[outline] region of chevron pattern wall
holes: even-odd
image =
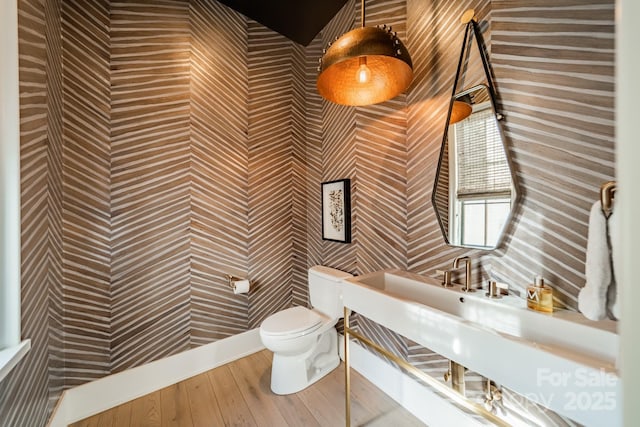
[[[110,372],[110,317],[111,305],[110,284],[111,274],[110,269],[111,253],[109,232],[111,223],[110,210],[109,172],[110,168],[109,43],[109,1],[68,1],[62,3],[62,89],[64,94],[62,106],[62,223],[65,387],[69,387],[102,377]]]
[[[552,2],[543,2],[532,7],[522,0],[517,2],[499,1],[493,7],[493,49],[494,67],[500,86],[505,111],[509,112],[506,123],[507,136],[513,141],[512,152],[519,166],[518,175],[525,189],[525,200],[517,227],[509,245],[482,263],[490,263],[495,273],[522,288],[537,274],[542,274],[556,290],[555,295],[570,308],[577,308],[577,294],[585,282],[584,263],[589,209],[594,201],[598,199],[600,186],[604,181],[615,179],[614,162],[615,141],[614,136],[614,3],[605,1],[584,0],[559,12]],[[550,13],[555,16],[552,24],[544,23]],[[521,22],[521,13],[528,17],[526,23]]]
[[[302,154],[304,121],[303,61],[302,48],[261,25],[250,20],[248,30],[248,64],[249,102],[248,106],[249,170],[249,277],[254,279],[254,291],[249,294],[249,328],[257,328],[265,317],[290,306],[293,300],[293,282],[306,283],[304,235],[294,238],[294,232],[304,225],[304,158]]]
[[[248,297],[233,295],[224,274],[231,274],[237,277],[245,277],[248,270],[248,246],[246,238],[248,234],[248,166],[249,158],[247,130],[248,116],[247,107],[248,91],[246,53],[247,47],[247,21],[241,16],[219,3],[204,1],[191,1],[189,14],[191,37],[191,190],[190,226],[191,240],[191,319],[190,324],[191,346],[196,346],[248,330]]]
[[[613,0],[579,0],[558,6],[558,1],[478,0],[472,4],[439,0],[372,0],[367,3],[367,22],[392,24],[414,57],[415,78],[406,95],[375,107],[349,108],[323,102],[315,90],[317,58],[330,41],[359,23],[359,2],[350,0],[308,47],[302,48],[213,0],[164,0],[151,4],[141,1],[23,0],[19,1],[23,219],[23,331],[34,343],[27,358],[0,385],[0,419],[9,426],[42,425],[62,389],[256,327],[267,315],[293,304],[307,305],[306,269],[320,263],[358,274],[390,266],[430,275],[464,253],[474,258],[476,282],[490,273],[516,286],[524,286],[534,274],[543,274],[566,305],[574,309],[583,278],[588,211],[602,181],[613,178],[613,29]],[[506,129],[525,197],[504,249],[488,253],[445,246],[431,204],[431,191],[461,34],[459,15],[471,6],[488,25],[485,33],[506,117]],[[320,182],[342,178],[352,179],[353,243],[346,245],[320,239]],[[365,333],[437,376],[447,361],[362,317],[355,322]],[[249,296],[233,294],[226,285],[225,273],[252,278],[256,286]],[[551,425],[565,422],[541,410],[536,416]],[[477,67],[468,70],[466,85],[482,77]]]
[[[58,0],[45,2],[45,30],[46,58],[45,63],[47,96],[46,100],[47,114],[47,169],[41,172],[46,174],[48,195],[47,209],[48,221],[48,278],[46,282],[49,302],[48,348],[49,354],[49,394],[50,408],[55,405],[57,397],[66,385],[64,343],[64,324],[63,259],[63,179],[63,142],[62,131],[63,127],[62,106],[63,101],[62,46],[61,4]],[[23,190],[23,195],[29,193]]]
[[[112,336],[111,357],[114,372],[184,350],[189,349],[190,295],[190,114],[190,55],[189,4],[178,1],[163,1],[158,7],[142,2],[113,3],[111,13],[111,154]]]
[[[304,78],[306,98],[305,111],[306,119],[305,138],[306,180],[305,184],[306,200],[306,259],[307,267],[322,264],[323,260],[323,242],[321,238],[321,193],[320,184],[323,180],[322,172],[323,168],[323,108],[324,104],[316,89],[317,68],[318,64],[317,59],[322,55],[323,43],[323,37],[316,37],[306,49],[305,74]],[[303,299],[307,298],[307,292],[304,285],[302,291]]]

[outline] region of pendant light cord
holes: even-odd
[[[365,0],[362,0],[361,3],[361,22],[363,29],[365,26]]]

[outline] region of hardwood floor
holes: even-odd
[[[259,352],[157,391],[71,425],[71,427],[195,427],[232,426],[307,427],[344,426],[344,368],[343,364],[323,379],[299,393],[283,396],[274,395],[269,389],[272,352],[265,350]],[[421,422],[359,374],[352,370],[352,426],[424,426]]]

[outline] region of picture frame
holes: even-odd
[[[344,243],[351,243],[351,205],[350,201],[351,197],[351,186],[350,179],[340,179],[321,183],[322,215],[322,240]]]

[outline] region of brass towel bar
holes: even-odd
[[[385,356],[400,367],[406,372],[421,380],[437,392],[445,396],[463,408],[483,417],[493,425],[501,427],[508,427],[510,424],[485,408],[485,407],[467,398],[462,394],[437,380],[398,356],[359,333],[350,327],[350,318],[351,310],[346,307],[344,309],[344,340],[345,396],[345,427],[351,427],[351,401],[350,397],[351,387],[349,342],[350,338],[354,338],[364,344],[368,347]]]

